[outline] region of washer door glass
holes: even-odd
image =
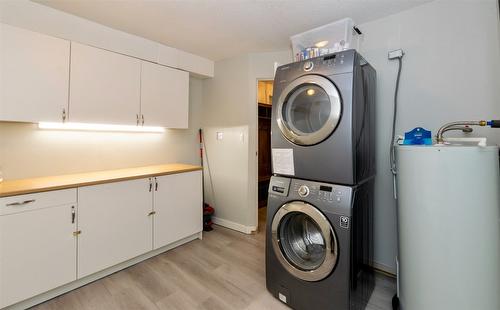
[[[278,113],[277,122],[284,136],[293,143],[301,145],[311,145],[319,143],[329,137],[334,131],[340,119],[341,109],[341,105],[340,96],[334,84],[326,78],[315,75],[307,75],[296,80],[289,84],[284,90],[278,100]]]
[[[276,256],[286,270],[294,276],[300,279],[308,281],[318,281],[323,279],[329,275],[336,265],[338,252],[337,240],[334,231],[327,218],[316,208],[310,204],[300,201],[295,201],[283,205],[277,212],[274,217],[271,225],[272,241],[274,251]]]
[[[283,219],[279,227],[279,236],[281,248],[285,254],[285,258],[298,269],[308,271],[317,269],[324,261],[326,254],[326,250],[325,241],[319,227],[311,217],[305,214],[298,212],[288,213]]]

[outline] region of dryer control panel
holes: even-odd
[[[275,83],[289,82],[291,81],[290,77],[295,77],[306,74],[316,74],[328,76],[335,74],[341,74],[351,72],[353,73],[356,55],[354,50],[347,50],[345,51],[339,52],[309,59],[298,62],[292,63],[278,67],[275,79]]]

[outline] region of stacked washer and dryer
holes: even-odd
[[[285,65],[277,68],[274,84],[271,143],[272,151],[273,175],[270,182],[267,212],[266,241],[266,282],[268,290],[278,299],[295,309],[330,309],[341,310],[364,309],[373,290],[374,282],[371,266],[373,253],[373,198],[375,169],[374,118],[376,71],[354,49]]]

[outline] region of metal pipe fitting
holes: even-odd
[[[454,130],[458,131],[462,131],[464,133],[469,133],[473,132],[473,128],[468,126],[451,126],[453,127],[449,127],[443,130],[442,134],[443,134],[448,131],[454,131]]]
[[[444,132],[452,130],[461,130],[464,132],[469,132],[473,129],[464,129],[469,127],[465,127],[467,126],[486,126],[487,122],[483,120],[479,120],[481,121],[461,121],[451,122],[444,125],[440,128],[439,129],[436,136],[436,140],[438,144],[440,144],[444,143],[444,139],[443,136]]]

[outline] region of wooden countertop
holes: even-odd
[[[150,177],[180,173],[185,172],[201,170],[202,167],[193,165],[181,164],[164,164],[159,165],[112,170],[54,176],[4,181],[0,183],[0,197],[12,196],[17,195],[34,193],[62,189],[72,188],[113,182]]]

